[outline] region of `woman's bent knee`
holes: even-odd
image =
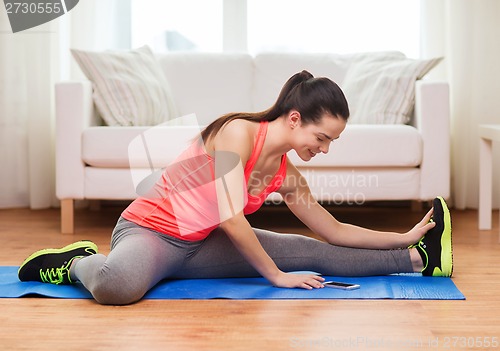
[[[116,284],[116,282],[110,281],[102,281],[97,284],[92,288],[91,292],[95,300],[99,303],[105,305],[126,305],[134,303],[138,301],[143,297],[146,292],[145,289],[131,287],[130,284],[124,284],[120,286],[120,284]]]
[[[114,270],[110,270],[106,265],[104,265],[93,282],[89,284],[88,288],[95,300],[99,303],[105,305],[125,305],[134,303],[140,300],[148,290],[146,284],[130,277]]]

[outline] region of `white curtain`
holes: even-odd
[[[500,0],[422,0],[422,57],[441,56],[445,58],[440,68],[433,73],[435,77],[444,79],[450,82],[452,150],[452,198],[455,208],[478,208],[479,171],[478,124],[500,124],[500,71],[499,67],[500,57]],[[500,204],[500,145],[494,145],[494,166],[493,207],[498,208]]]
[[[0,173],[0,207],[19,207],[29,205],[33,208],[50,207],[54,202],[54,172],[53,139],[54,130],[53,117],[53,91],[51,87],[56,75],[57,62],[51,55],[52,47],[57,45],[57,35],[52,22],[34,29],[12,34],[6,11],[0,11],[0,162],[2,169]]]
[[[58,81],[79,78],[81,74],[74,63],[69,52],[70,47],[91,50],[130,48],[130,0],[83,0],[72,11],[52,21],[37,27],[13,34],[5,11],[0,11],[0,191],[0,208],[29,207],[35,209],[59,205],[55,194],[54,136],[55,132],[54,93],[54,84]]]

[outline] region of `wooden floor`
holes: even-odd
[[[144,300],[134,305],[122,307],[101,306],[90,300],[72,300],[37,298],[0,299],[0,350],[57,350],[61,349],[84,350],[339,350],[441,350],[500,349],[500,246],[498,242],[498,211],[494,213],[494,227],[492,231],[477,231],[477,211],[452,211],[454,240],[455,271],[453,280],[466,297],[467,301],[317,300],[290,301],[286,300],[256,301],[209,300],[205,301],[172,301]],[[109,234],[121,210],[119,206],[106,206],[97,211],[77,210],[75,221],[77,232],[73,235],[59,235],[59,213],[56,209],[33,211],[22,209],[0,211],[0,265],[18,265],[35,250],[46,247],[59,247],[80,239],[94,240],[104,254],[109,251]],[[371,228],[400,231],[407,230],[419,220],[423,213],[411,212],[408,207],[367,207],[330,209],[339,219]],[[253,225],[279,231],[309,234],[285,209],[264,209],[250,219]]]

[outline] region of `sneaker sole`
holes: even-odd
[[[433,274],[437,276],[451,277],[453,272],[453,259],[452,240],[452,236],[451,217],[450,212],[444,199],[440,196],[436,198],[440,201],[443,211],[444,231],[441,238],[441,266],[442,270],[436,267]]]
[[[40,256],[48,254],[58,254],[78,249],[90,249],[95,252],[90,252],[86,250],[89,254],[93,254],[98,253],[98,248],[96,244],[90,241],[80,241],[71,244],[59,249],[44,249],[37,251],[24,260],[18,271],[18,275],[19,275],[24,266],[29,262],[34,259]]]

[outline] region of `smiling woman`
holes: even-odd
[[[309,161],[319,152],[327,153],[331,140],[341,136],[349,116],[348,103],[340,87],[329,78],[312,76],[308,71],[300,71],[287,80],[273,105],[262,112],[239,112],[223,115],[208,125],[174,161],[172,167],[166,167],[149,192],[136,198],[121,214],[112,235],[112,249],[108,256],[97,253],[97,246],[90,241],[78,242],[60,249],[37,251],[23,262],[18,274],[21,281],[38,281],[55,284],[69,284],[79,280],[100,304],[128,304],[138,301],[161,280],[171,278],[214,278],[264,276],[273,286],[285,288],[323,289],[324,278],[315,274],[291,274],[297,271],[313,271],[328,275],[361,276],[416,272],[426,275],[452,276],[451,219],[443,198],[434,199],[434,210],[429,211],[415,226],[405,233],[376,231],[340,222],[314,199],[310,190],[299,171],[287,156],[294,152],[304,161]],[[323,240],[318,240],[295,234],[281,234],[251,227],[246,216],[257,211],[272,192],[277,192],[294,215]],[[248,181],[252,178],[261,178],[258,183]]]

